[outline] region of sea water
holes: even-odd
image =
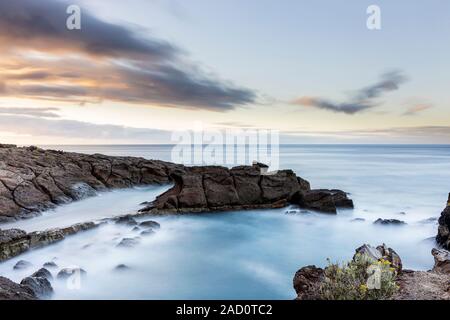
[[[433,260],[430,252],[434,244],[432,239],[437,233],[437,218],[445,205],[450,187],[450,146],[413,146],[319,145],[309,146],[292,145],[280,147],[281,168],[291,168],[300,176],[310,181],[313,188],[339,188],[348,192],[355,203],[355,210],[340,210],[336,216],[291,208],[143,218],[155,220],[161,224],[161,229],[153,236],[142,236],[130,227],[110,223],[99,228],[75,235],[57,244],[29,252],[0,264],[0,274],[18,282],[46,262],[53,261],[60,267],[78,265],[88,272],[76,287],[64,281],[54,281],[54,299],[291,299],[295,297],[291,279],[300,267],[312,264],[325,267],[328,259],[335,262],[351,259],[355,248],[365,243],[376,245],[384,243],[395,249],[402,258],[405,268],[424,270],[432,268]],[[7,227],[18,227],[30,231],[106,217],[137,210],[141,201],[150,201],[169,186],[114,191],[64,206],[33,219],[18,222]],[[79,152],[137,156],[170,161],[171,146],[61,146],[52,148]],[[372,224],[377,218],[391,218],[406,221],[404,226],[382,226]],[[116,246],[123,238],[141,236],[141,241],[135,247],[123,249]],[[18,271],[13,269],[14,264],[21,259],[34,263],[34,268]],[[118,264],[125,264],[130,268],[123,271],[114,270]],[[354,221],[356,217],[364,221]]]

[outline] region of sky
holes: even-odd
[[[172,143],[171,132],[202,127],[205,131],[230,129],[243,130],[271,129],[280,131],[281,143],[450,143],[450,2],[446,0],[413,1],[351,0],[342,1],[262,0],[79,0],[14,0],[0,0],[0,143],[33,144],[123,144]],[[81,30],[67,30],[68,5],[78,5],[81,10]],[[367,9],[371,4],[380,7],[381,30],[369,30]]]

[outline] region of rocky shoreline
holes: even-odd
[[[289,205],[335,215],[339,209],[353,208],[353,202],[344,191],[332,189],[311,189],[310,183],[290,170],[268,172],[265,164],[255,163],[251,166],[228,168],[215,166],[199,167],[189,167],[162,161],[131,157],[114,157],[97,154],[89,155],[29,147],[21,148],[11,145],[0,145],[0,223],[23,218],[30,218],[42,211],[95,195],[99,191],[136,186],[173,183],[172,187],[143,208],[134,216],[196,213],[220,211],[280,208]],[[439,228],[436,240],[443,248],[433,250],[435,268],[428,272],[402,270],[401,260],[394,250],[383,245],[375,248],[366,245],[357,249],[357,253],[363,251],[377,259],[387,259],[398,271],[398,282],[401,289],[394,299],[412,298],[417,299],[448,299],[448,288],[435,283],[448,283],[450,254],[445,250],[450,248],[450,194],[449,201],[439,220]],[[132,215],[82,223],[68,227],[28,233],[18,229],[0,230],[0,262],[30,250],[62,241],[68,236],[97,227],[103,223],[117,223],[133,226],[137,224]],[[0,276],[0,299],[41,299],[52,292],[51,285],[47,277],[49,273],[44,267],[18,284]],[[299,270],[294,278],[294,286],[300,299],[320,299],[318,288],[323,279],[324,269],[308,266]],[[146,221],[147,233],[152,234],[160,227],[155,221]],[[122,239],[118,246],[131,246],[137,239]],[[423,284],[433,287],[433,292],[415,290]]]

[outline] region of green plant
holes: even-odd
[[[321,285],[320,292],[322,299],[329,300],[383,300],[390,299],[399,288],[395,282],[396,272],[391,266],[389,261],[381,259],[377,261],[365,255],[358,254],[351,261],[341,265],[332,263],[328,261],[329,265],[325,268],[324,275],[324,280]]]

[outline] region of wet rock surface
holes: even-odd
[[[450,250],[450,193],[449,195],[446,207],[441,214],[441,215],[438,221],[439,225],[438,230],[438,235],[436,236],[436,240],[444,249],[449,250]]]
[[[0,261],[8,259],[34,248],[42,247],[62,240],[67,236],[75,234],[79,232],[89,230],[98,226],[98,223],[90,222],[77,224],[69,227],[27,233],[22,230],[16,229],[0,230]]]
[[[18,218],[29,217],[38,212],[66,203],[95,195],[97,191],[116,188],[125,188],[139,185],[160,184],[169,183],[169,172],[184,166],[177,165],[162,161],[131,157],[114,157],[97,154],[90,155],[42,149],[34,147],[27,147],[19,148],[12,145],[3,145],[0,149],[0,222],[4,222]]]
[[[396,219],[384,219],[380,218],[375,221],[374,220],[374,224],[379,225],[394,225],[398,226],[405,225],[407,224],[403,221]]]
[[[59,280],[63,280],[67,279],[73,275],[86,276],[87,274],[87,272],[83,269],[79,267],[67,267],[62,269],[61,269],[57,274],[56,278]]]
[[[43,299],[50,297],[53,293],[53,289],[50,282],[47,278],[43,277],[38,277],[30,276],[32,277],[27,277],[22,280],[20,284],[23,286],[27,287],[32,290],[36,297]]]

